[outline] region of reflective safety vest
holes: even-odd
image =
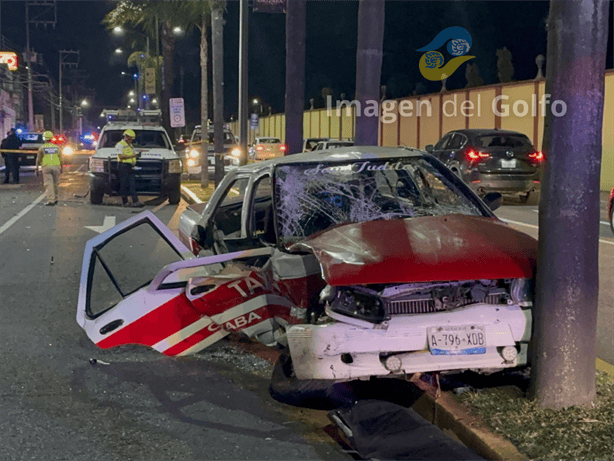
[[[54,144],[50,143],[46,143],[39,148],[39,152],[43,152],[43,157],[41,163],[41,167],[50,166],[61,166],[61,163],[59,155],[60,153],[60,148]]]
[[[134,151],[132,147],[126,141],[122,140],[116,144],[115,149],[116,147],[116,152],[118,156],[118,162],[127,163],[135,166],[137,159],[135,158],[123,159],[119,158],[119,155],[134,155]]]

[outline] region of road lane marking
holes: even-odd
[[[503,221],[508,223],[527,227],[538,230],[539,228],[538,226],[524,223],[505,219],[501,218]],[[614,241],[610,241],[602,239],[599,239],[599,242],[607,244],[612,245],[614,246]]]
[[[599,221],[599,223],[603,225],[610,226],[610,223],[609,223],[605,221]],[[539,211],[540,210],[533,209],[532,211],[536,212],[537,214]]]
[[[116,222],[116,217],[112,215],[110,216],[106,215],[103,222],[102,226],[83,226],[86,228],[98,233],[101,233],[115,226]]]
[[[11,226],[27,213],[42,200],[47,195],[43,192],[38,198],[19,213],[12,218],[0,228],[0,235],[10,228]]]

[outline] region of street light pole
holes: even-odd
[[[239,138],[241,154],[240,161],[241,166],[247,164],[247,156],[248,132],[247,128],[248,118],[248,61],[247,57],[248,51],[248,0],[240,0],[240,26],[239,49]]]

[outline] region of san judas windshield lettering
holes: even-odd
[[[404,169],[404,165],[402,161],[395,162],[375,163],[369,161],[359,162],[347,165],[340,165],[326,166],[323,164],[319,164],[314,168],[305,170],[304,175],[315,175],[320,173],[324,174],[345,173],[360,173],[364,171],[396,171]]]

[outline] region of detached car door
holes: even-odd
[[[208,315],[219,314],[219,307],[212,303],[195,307],[185,294],[190,282],[219,274],[236,260],[258,256],[262,253],[271,253],[270,249],[246,251],[196,258],[189,250],[153,213],[146,211],[127,220],[87,242],[83,262],[77,316],[77,321],[93,342],[103,349],[125,344],[139,344],[151,347],[167,355],[186,355],[200,351],[228,334]],[[222,300],[229,309],[244,302],[243,296],[235,290]]]

